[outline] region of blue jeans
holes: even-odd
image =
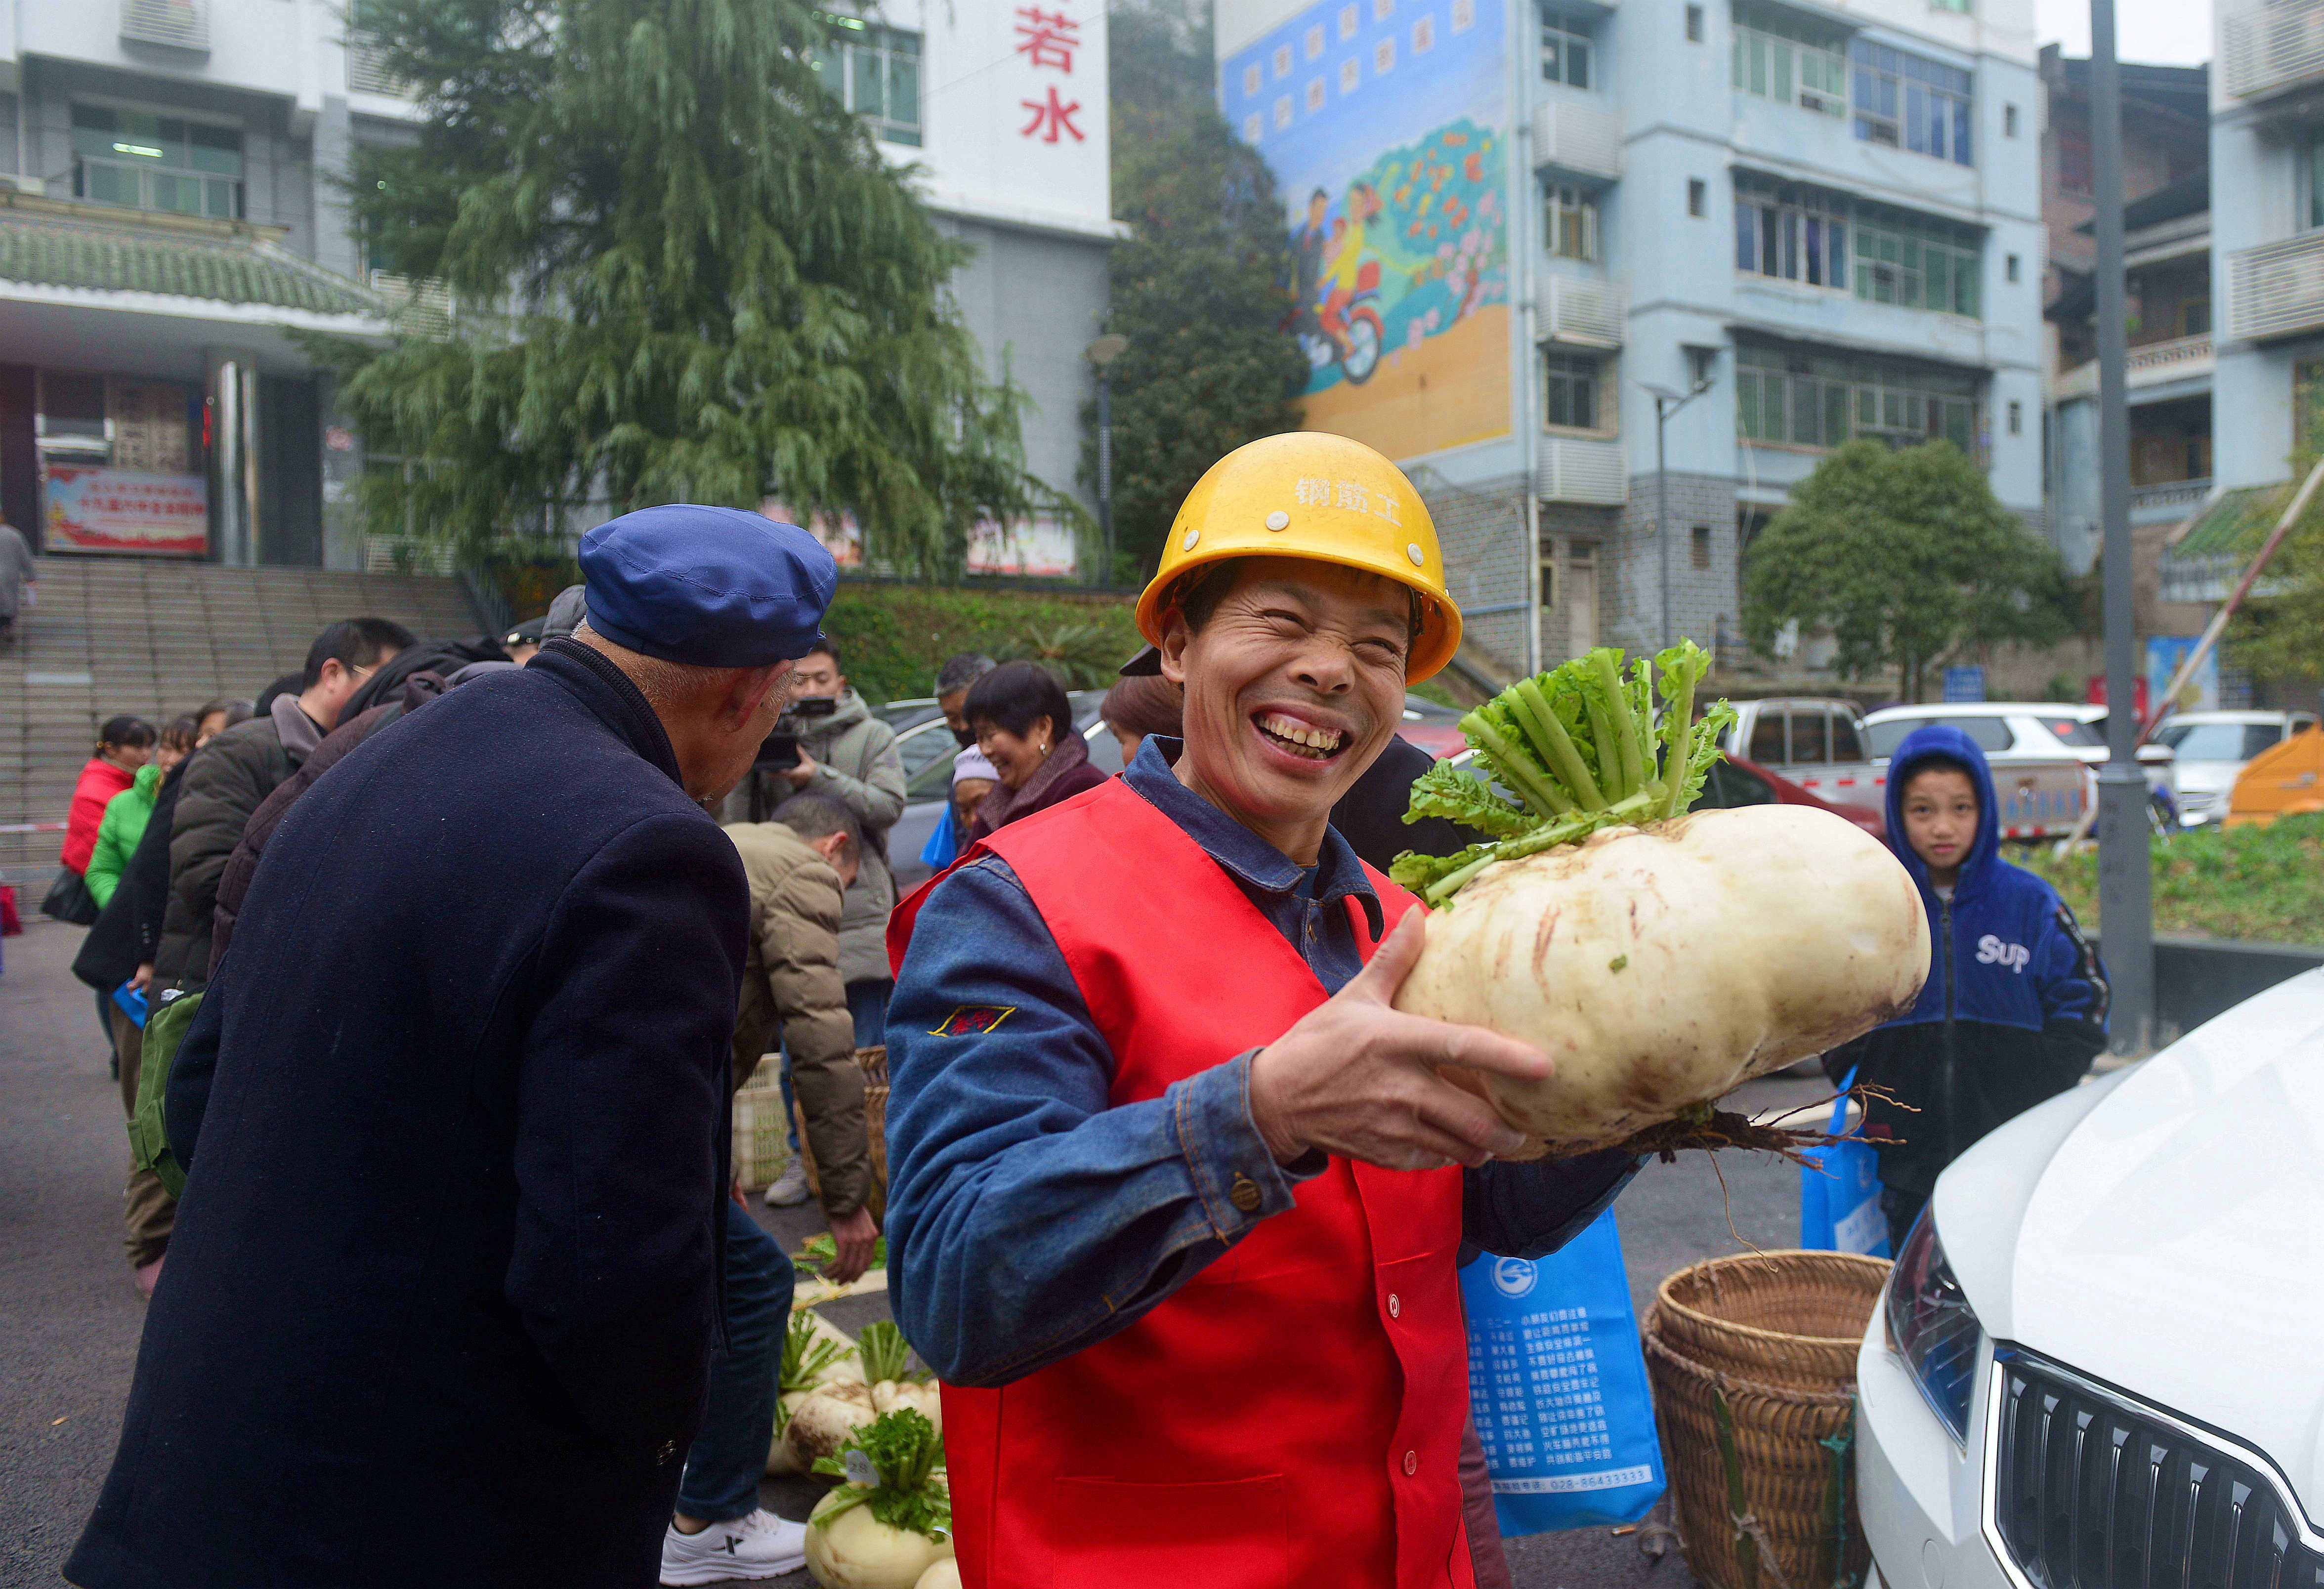
[[[845,989],[850,1013],[854,1024],[854,1041],[858,1049],[882,1045],[885,1040],[887,1006],[895,983],[887,979],[865,979],[847,982]]]
[[[776,1419],[779,1369],[794,1287],[794,1269],[780,1245],[740,1208],[729,1208],[724,1261],[729,1347],[713,1354],[704,1423],[689,1449],[675,1511],[714,1524],[740,1519],[757,1508]]]

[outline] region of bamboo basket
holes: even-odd
[[[888,1167],[885,1137],[885,1116],[890,1091],[886,1047],[882,1045],[855,1050],[855,1059],[864,1073],[864,1116],[872,1164],[872,1180],[866,1204],[875,1224],[883,1224]],[[795,1116],[801,1158],[810,1192],[820,1201],[819,1172],[802,1115]]]
[[[1889,1266],[1883,1261],[1831,1252],[1777,1252],[1711,1260],[1666,1279],[1645,1325],[1645,1349],[1682,1542],[1691,1570],[1711,1589],[1847,1589],[1863,1582],[1869,1561],[1854,1497],[1855,1361],[1858,1344]]]
[[[788,1159],[788,1118],[785,1111],[779,1081],[779,1058],[764,1060],[750,1082],[733,1094],[732,1134],[732,1164],[733,1175],[744,1190],[758,1190],[774,1182]]]

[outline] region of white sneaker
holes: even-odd
[[[805,1525],[779,1518],[762,1508],[733,1520],[713,1523],[697,1534],[682,1534],[672,1522],[666,1533],[662,1548],[659,1583],[670,1586],[700,1585],[733,1580],[765,1579],[800,1570],[806,1564]]]
[[[777,1179],[765,1189],[764,1201],[770,1208],[802,1205],[809,1199],[804,1162],[800,1157],[793,1155]]]

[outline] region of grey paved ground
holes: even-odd
[[[0,985],[0,1584],[52,1585],[109,1465],[143,1315],[121,1251],[118,1216],[126,1148],[91,997],[66,969],[82,933],[34,918],[24,936],[6,941]],[[1618,1210],[1634,1295],[1642,1309],[1660,1277],[1697,1259],[1738,1250],[1733,1232],[1758,1246],[1791,1245],[1796,1239],[1797,1171],[1753,1160],[1692,1155],[1676,1166],[1651,1165],[1625,1195]],[[1657,1566],[1644,1559],[1631,1541],[1595,1529],[1511,1541],[1508,1555],[1522,1589],[1692,1589],[1693,1581],[1674,1553]],[[1777,1078],[1748,1088],[1741,1100],[1753,1107],[1795,1106],[1821,1093],[1821,1082]],[[803,1517],[810,1493],[799,1484],[769,1484],[768,1502],[788,1516]],[[877,1299],[835,1304],[834,1319],[853,1331],[886,1310]],[[768,1220],[793,1245],[816,1226],[813,1217],[793,1210]]]

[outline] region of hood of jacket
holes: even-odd
[[[155,797],[162,776],[162,769],[157,763],[150,761],[139,768],[129,790],[149,805]]]
[[[815,755],[816,745],[827,742],[847,730],[869,721],[871,716],[867,703],[850,686],[837,697],[834,712],[828,716],[816,718],[797,717],[798,739]]]
[[[1932,758],[1960,763],[1969,771],[1979,804],[1977,835],[1960,869],[1954,894],[1957,903],[1981,892],[1991,885],[1998,860],[1999,826],[1996,790],[1983,750],[1963,731],[1949,723],[1936,722],[1914,730],[1898,746],[1889,763],[1886,792],[1887,841],[1927,900],[1932,898],[1926,864],[1913,849],[1906,835],[1902,806],[1904,789],[1914,773]]]

